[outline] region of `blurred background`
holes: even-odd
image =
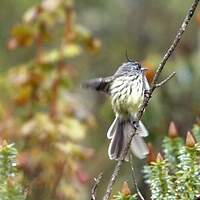
[[[167,1],[153,0],[75,0],[28,0],[1,0],[0,15],[0,115],[0,139],[15,143],[19,152],[17,162],[22,175],[23,186],[28,189],[28,199],[48,200],[52,199],[61,200],[89,199],[94,177],[103,171],[104,175],[97,194],[101,196],[106,187],[115,163],[109,160],[107,155],[108,141],[106,137],[106,132],[114,117],[109,100],[105,95],[83,90],[80,86],[83,81],[91,78],[111,75],[125,60],[126,48],[130,57],[148,67],[147,77],[150,83],[156,67],[172,41],[183,19],[187,10],[191,4],[191,0],[171,0]],[[173,71],[177,72],[176,76],[161,89],[155,93],[146,111],[143,121],[150,133],[146,141],[152,143],[156,151],[161,151],[160,141],[167,133],[170,120],[175,122],[181,135],[185,137],[186,131],[191,129],[193,124],[199,120],[200,110],[200,92],[199,88],[200,80],[200,10],[196,14],[176,51],[170,59],[162,75],[162,79]],[[130,177],[130,167],[127,162],[122,168],[120,178],[115,185],[114,192],[120,189],[123,181],[128,180],[130,187],[134,190],[133,181]],[[138,182],[144,196],[148,196],[148,190],[143,181],[142,167],[146,161],[141,161],[135,158],[135,168]]]

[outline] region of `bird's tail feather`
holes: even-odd
[[[149,152],[147,146],[144,141],[142,137],[138,135],[134,135],[136,136],[133,136],[133,138],[131,142],[131,146],[130,147],[133,154],[137,157],[141,159],[144,159]]]
[[[119,117],[116,117],[114,121],[110,127],[107,133],[108,140],[109,139],[111,139],[108,152],[109,157],[111,160],[113,159],[117,160],[122,159],[122,153],[126,146],[129,138],[130,136],[135,130],[133,126],[129,121],[129,120],[120,119]],[[133,137],[130,148],[133,154],[139,158],[141,159],[145,158],[148,153],[148,149],[145,143],[141,137],[145,137],[149,134],[148,133],[141,121],[140,121],[137,128],[136,135]],[[124,160],[128,160],[128,157]]]

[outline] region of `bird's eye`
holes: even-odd
[[[136,70],[140,70],[141,69],[141,65],[138,63],[136,63]]]

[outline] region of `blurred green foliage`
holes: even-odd
[[[198,136],[199,139],[200,131],[200,125],[195,123],[192,133],[188,131],[186,136],[185,145],[183,138],[179,134],[177,129],[174,123],[172,122],[169,127],[168,135],[163,140],[163,148],[162,150],[164,157],[158,152],[157,156],[151,144],[149,147],[150,152],[148,156],[148,165],[145,165],[143,170],[146,182],[150,188],[151,194],[144,199],[161,200],[178,200],[176,199],[185,200],[191,200],[198,199],[200,195],[200,168],[199,164],[200,156],[200,141],[195,139],[193,135]],[[137,193],[133,194],[129,188],[127,182],[124,183],[120,192],[113,196],[113,200],[132,200],[141,199]]]
[[[2,142],[1,140],[0,151],[0,199],[3,200],[25,200],[26,193],[23,190],[20,181],[20,177],[17,170],[16,165],[16,159],[17,151],[14,146],[13,144],[8,144],[4,141]]]
[[[184,199],[192,200],[198,198],[200,194],[199,192],[200,182],[200,169],[199,165],[200,153],[200,144],[198,140],[196,141],[191,132],[187,133],[185,145],[183,145],[183,140],[178,134],[173,126],[176,126],[171,124],[169,131],[169,136],[163,140],[163,145],[164,159],[159,152],[156,158],[149,154],[150,159],[149,160],[149,165],[144,167],[145,178],[147,183],[150,187],[151,193],[151,199],[159,200],[173,200],[177,199],[186,200]],[[193,132],[194,135],[199,135],[200,127],[197,123]],[[152,150],[150,154],[153,154]]]
[[[28,184],[31,191],[27,199],[77,199],[79,194],[76,190],[80,190],[82,185],[87,182],[89,177],[83,168],[82,163],[85,160],[90,159],[93,154],[93,150],[83,146],[80,142],[85,136],[87,129],[93,126],[95,122],[93,117],[80,103],[73,92],[73,79],[79,75],[75,67],[67,61],[70,58],[76,57],[84,51],[97,52],[101,44],[99,40],[93,37],[87,29],[76,23],[74,5],[73,1],[69,0],[59,0],[55,1],[49,0],[44,0],[39,4],[28,9],[23,16],[21,22],[13,26],[7,45],[8,50],[15,50],[21,47],[35,46],[35,53],[32,59],[25,63],[10,68],[3,74],[1,74],[1,88],[5,93],[0,102],[1,107],[0,111],[1,125],[1,138],[14,141],[19,145],[20,151],[18,158],[18,164],[20,168],[24,173],[24,182]],[[52,43],[56,44],[56,47],[51,46]]]

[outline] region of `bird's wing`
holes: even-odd
[[[101,91],[107,93],[109,93],[109,87],[111,82],[113,81],[114,77],[110,76],[111,77],[99,78],[91,79],[83,83],[83,87],[93,89],[97,91]]]

